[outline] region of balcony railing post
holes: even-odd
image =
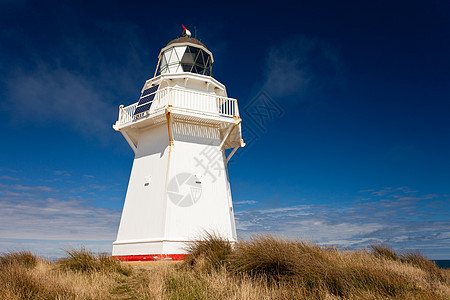
[[[119,118],[119,123],[123,122],[122,121],[123,113],[123,107],[125,106],[121,105],[119,107],[119,116],[118,120]]]
[[[168,87],[156,92],[156,93],[152,106],[157,109],[171,105],[171,106],[188,110],[206,112],[226,116],[239,116],[239,111],[237,101],[236,99],[228,98],[199,92],[182,90],[172,87]],[[119,106],[119,112],[118,121],[120,125],[130,122],[134,119],[134,113],[138,103],[138,102],[126,107],[122,105]],[[136,117],[140,118],[140,114]],[[191,94],[195,97],[190,97]]]

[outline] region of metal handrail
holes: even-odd
[[[119,108],[119,113],[118,124],[119,126],[141,118],[144,116],[169,106],[198,113],[205,113],[219,116],[234,117],[239,117],[239,111],[236,99],[219,96],[217,95],[188,90],[174,87],[167,87],[156,92],[149,111],[141,113],[135,116],[134,113],[137,106],[138,102],[125,107],[122,104]]]

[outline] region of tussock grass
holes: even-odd
[[[269,236],[257,236],[247,242],[240,243],[237,247],[230,260],[231,270],[237,273],[244,273],[256,277],[264,277],[273,282],[289,282],[300,287],[310,295],[319,289],[332,295],[349,297],[355,289],[363,289],[376,292],[381,295],[394,296],[408,289],[399,275],[377,271],[363,264],[358,264],[349,260],[344,256],[340,256],[339,251],[333,248],[321,247],[315,244],[302,241],[295,241]]]
[[[79,271],[84,272],[92,273],[93,272],[116,272],[127,276],[131,274],[131,268],[124,264],[119,261],[118,259],[110,257],[108,254],[102,253],[96,255],[92,252],[84,248],[78,249],[74,249],[64,250],[68,255],[64,258],[60,259],[58,262],[59,267],[63,270]]]
[[[441,299],[440,294],[444,290],[448,291],[449,287],[448,272],[441,270],[431,261],[419,254],[411,252],[400,255],[392,248],[383,244],[377,244],[370,247],[371,251],[362,250],[358,251],[343,251],[330,247],[322,247],[316,244],[299,240],[293,240],[267,235],[259,235],[237,244],[231,252],[222,257],[219,264],[215,261],[212,269],[218,269],[218,265],[223,267],[236,277],[245,276],[257,281],[264,281],[270,287],[278,287],[290,291],[295,290],[307,297],[318,298],[328,297],[359,298],[385,298],[420,297]],[[209,257],[215,248],[211,244],[220,244],[216,237],[209,236],[204,239],[192,244],[190,249],[191,253],[196,253],[196,257],[202,257],[202,252]],[[431,282],[435,282],[432,286],[441,288],[441,292],[427,290],[424,294],[424,282]],[[422,273],[407,271],[401,265],[414,265],[413,271],[420,267]],[[210,269],[206,264],[203,269]],[[188,265],[193,265],[187,260]]]
[[[321,260],[314,260],[315,253],[310,253],[313,248],[307,247],[305,243],[299,243],[281,238],[277,238],[267,235],[262,235],[253,238],[248,241],[244,241],[238,244],[232,256],[230,256],[230,269],[236,273],[243,273],[257,277],[265,277],[269,279],[279,280],[283,278],[295,277],[298,276],[304,267],[319,267]]]
[[[147,266],[133,267],[102,254],[97,255],[83,248],[66,251],[66,257],[56,262],[49,262],[36,257],[35,263],[28,264],[29,251],[10,252],[1,256],[0,271],[0,299],[256,299],[444,299],[450,299],[450,270],[442,270],[420,253],[408,251],[398,254],[387,245],[373,245],[368,250],[350,251],[337,249],[299,240],[293,240],[267,235],[260,235],[234,245],[213,234],[206,234],[204,238],[188,246],[189,256],[182,265],[163,261]]]
[[[1,255],[0,258],[0,267],[3,267],[11,264],[18,265],[22,266],[26,268],[32,268],[36,267],[38,260],[38,258],[33,254],[29,251],[25,250],[19,250],[17,251],[10,251]]]
[[[231,243],[227,240],[222,238],[218,235],[214,233],[210,233],[206,232],[202,239],[194,241],[188,244],[186,248],[187,256],[185,260],[185,264],[198,269],[210,270],[213,269],[217,270],[225,266],[228,257],[233,251]]]
[[[423,255],[419,252],[415,251],[405,251],[401,256],[403,261],[419,268],[425,271],[432,280],[438,280],[444,283],[450,283],[447,277],[446,280],[444,273],[433,261],[428,259]]]
[[[378,244],[374,244],[370,245],[370,247],[374,255],[388,259],[390,259],[396,261],[396,260],[400,260],[400,258],[396,251],[391,247],[385,244],[381,244],[377,243]]]
[[[76,295],[70,287],[60,284],[52,279],[46,280],[36,274],[35,269],[29,268],[21,262],[14,261],[4,265],[0,269],[0,299],[73,299]],[[39,262],[36,262],[35,268]]]

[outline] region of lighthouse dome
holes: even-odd
[[[175,39],[169,42],[161,51],[159,57],[160,61],[159,66],[159,74],[188,72],[210,76],[211,76],[213,58],[212,54],[203,43],[196,39],[188,36],[184,36]]]

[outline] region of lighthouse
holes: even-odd
[[[228,173],[228,163],[238,148],[245,146],[241,133],[241,120],[236,99],[228,98],[225,86],[212,76],[213,55],[203,43],[192,37],[189,31],[183,26],[183,36],[170,41],[160,52],[154,77],[146,81],[141,91],[141,96],[137,102],[128,106],[120,105],[118,119],[113,127],[116,131],[120,131],[134,152],[134,159],[116,241],[113,244],[112,255],[126,261],[134,261],[168,259],[176,260],[184,258],[186,244],[201,237],[206,232],[215,233],[232,242],[237,241],[231,192]]]

